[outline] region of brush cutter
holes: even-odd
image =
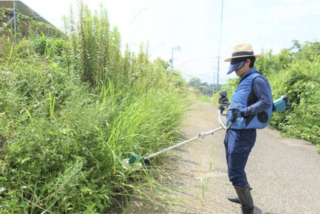
[[[127,170],[139,170],[143,167],[147,168],[151,168],[150,159],[163,153],[173,149],[191,142],[200,138],[203,138],[209,135],[213,135],[214,133],[219,131],[222,130],[227,130],[231,127],[232,123],[230,121],[229,125],[225,125],[221,119],[221,115],[226,116],[227,115],[223,113],[226,107],[230,104],[227,97],[227,93],[224,91],[220,93],[219,104],[220,104],[218,117],[221,127],[205,132],[200,133],[196,136],[192,138],[174,145],[144,157],[137,154],[134,154],[129,158],[123,160],[122,163],[123,168]],[[290,104],[288,97],[285,95],[274,101],[273,107],[273,111],[284,111]]]

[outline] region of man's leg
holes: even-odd
[[[234,186],[234,187],[236,191],[241,204],[242,214],[253,214],[254,212],[253,200],[251,194],[251,187],[248,185],[247,185],[243,187],[238,186]]]
[[[234,186],[244,186],[248,184],[246,177],[245,168],[248,158],[253,147],[255,143],[256,137],[256,129],[244,130],[233,130],[231,129],[227,131],[224,143],[225,144],[227,164],[228,166],[228,172],[229,180],[232,182]]]
[[[236,196],[230,195],[229,197],[228,195],[228,200],[231,202],[240,204],[241,203],[238,197]],[[246,181],[248,182],[248,180],[246,176],[246,173],[244,176]]]
[[[235,139],[237,138],[233,136],[235,136],[234,133],[229,133],[229,130],[228,130],[225,136],[224,142],[226,154],[226,159],[227,165],[229,166],[229,159],[230,159],[228,153],[228,144],[229,138],[231,142],[233,141],[233,143],[231,143],[231,147],[232,146],[234,146],[234,143]],[[228,196],[228,200],[235,203],[239,203],[240,205],[240,201],[238,197],[236,196]],[[246,181],[247,180],[246,175],[245,173],[244,177]],[[229,171],[229,167],[228,166],[228,172]],[[233,132],[235,131],[230,131]]]
[[[251,194],[251,188],[246,179],[244,169],[250,152],[241,152],[243,153],[239,153],[229,154],[230,158],[229,156],[230,161],[228,166],[229,170],[229,178],[231,182],[232,182],[237,194],[239,202],[240,202],[243,214],[253,214],[254,207],[253,204],[253,200]]]
[[[253,213],[253,202],[250,191],[251,189],[246,178],[246,174],[244,170],[251,150],[254,145],[256,137],[256,133],[255,130],[229,130],[226,135],[225,143],[227,156],[228,171],[229,179],[233,184],[238,196],[238,200],[241,204],[243,213],[248,213],[249,214]]]
[[[243,187],[246,185],[248,185],[248,182],[246,178],[245,168],[250,152],[251,151],[244,151],[246,152],[236,153],[228,153],[228,157],[229,161],[228,166],[228,173],[229,179],[232,183],[235,186],[239,186]]]

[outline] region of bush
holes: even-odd
[[[311,43],[307,41],[305,45],[301,45],[296,41],[294,41],[294,46],[290,49],[284,49],[277,55],[262,55],[261,59],[258,58],[257,63],[257,67],[261,69],[266,68],[261,63],[267,60],[270,67],[275,67],[278,69],[274,70],[263,70],[267,75],[272,87],[273,95],[274,99],[275,99],[285,94],[289,96],[291,106],[287,109],[285,113],[281,112],[274,113],[272,118],[271,125],[284,132],[288,136],[292,136],[304,139],[317,145],[320,145],[320,121],[319,117],[320,105],[319,107],[320,100],[319,81],[320,83],[319,60],[319,42]],[[278,63],[277,67],[273,64]]]
[[[300,60],[295,62],[285,70],[281,71],[278,75],[269,78],[274,90],[273,91],[275,97],[278,97],[286,93],[290,97],[291,107],[284,113],[278,113],[274,114],[271,124],[283,131],[289,136],[299,137],[315,144],[319,144],[320,140],[319,129],[320,121],[319,117],[320,107],[318,104],[320,101],[319,83],[320,79],[312,69],[315,62],[311,62],[304,60]]]
[[[11,213],[102,213],[113,204],[118,196],[129,196],[132,189],[146,198],[143,188],[148,185],[154,187],[156,182],[146,182],[153,178],[146,171],[134,172],[123,169],[121,161],[129,157],[133,152],[143,155],[152,153],[168,145],[179,137],[179,126],[187,107],[185,83],[177,72],[167,72],[165,66],[160,59],[153,62],[149,61],[146,51],[142,49],[136,58],[128,49],[122,57],[119,44],[120,38],[117,31],[94,31],[94,35],[89,32],[91,22],[103,24],[107,23],[105,13],[100,21],[98,13],[91,21],[89,10],[84,9],[87,18],[85,26],[86,38],[82,37],[81,30],[71,33],[70,40],[62,40],[45,36],[37,33],[29,40],[25,39],[20,41],[12,58],[1,61],[0,81],[0,212]],[[97,49],[92,39],[98,36],[105,45]],[[145,178],[145,184],[135,187],[131,182]],[[83,57],[82,53],[91,53]],[[102,50],[102,47],[110,47]]]

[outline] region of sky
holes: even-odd
[[[175,49],[173,53],[173,64],[175,69],[179,70],[184,78],[188,80],[193,77],[198,77],[204,82],[217,83],[217,74],[218,56],[220,56],[219,84],[226,83],[229,78],[236,78],[235,73],[227,75],[228,63],[223,60],[229,58],[235,45],[243,43],[248,43],[252,44],[255,54],[259,54],[263,50],[272,50],[274,54],[285,48],[291,48],[293,40],[299,40],[302,44],[306,41],[319,41],[320,33],[320,1],[296,0],[263,1],[259,0],[234,1],[223,0],[223,11],[222,15],[222,0],[97,0],[85,0],[84,2],[94,11],[101,3],[108,11],[111,26],[117,26],[122,36],[122,49],[128,44],[131,50],[137,52],[141,43],[149,43],[150,60],[160,57],[168,61],[172,58],[172,49],[179,46],[181,50]],[[22,1],[47,20],[59,28],[63,28],[62,16],[69,16],[71,4],[76,11],[77,7],[77,0],[24,0]],[[220,38],[221,40],[221,48],[219,52]]]

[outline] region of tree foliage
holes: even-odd
[[[200,78],[194,77],[190,79],[188,83],[188,86],[195,89],[198,94],[203,95],[209,97],[213,96],[214,95],[214,91],[217,90],[217,85],[215,84],[209,84],[206,82],[202,82]]]

